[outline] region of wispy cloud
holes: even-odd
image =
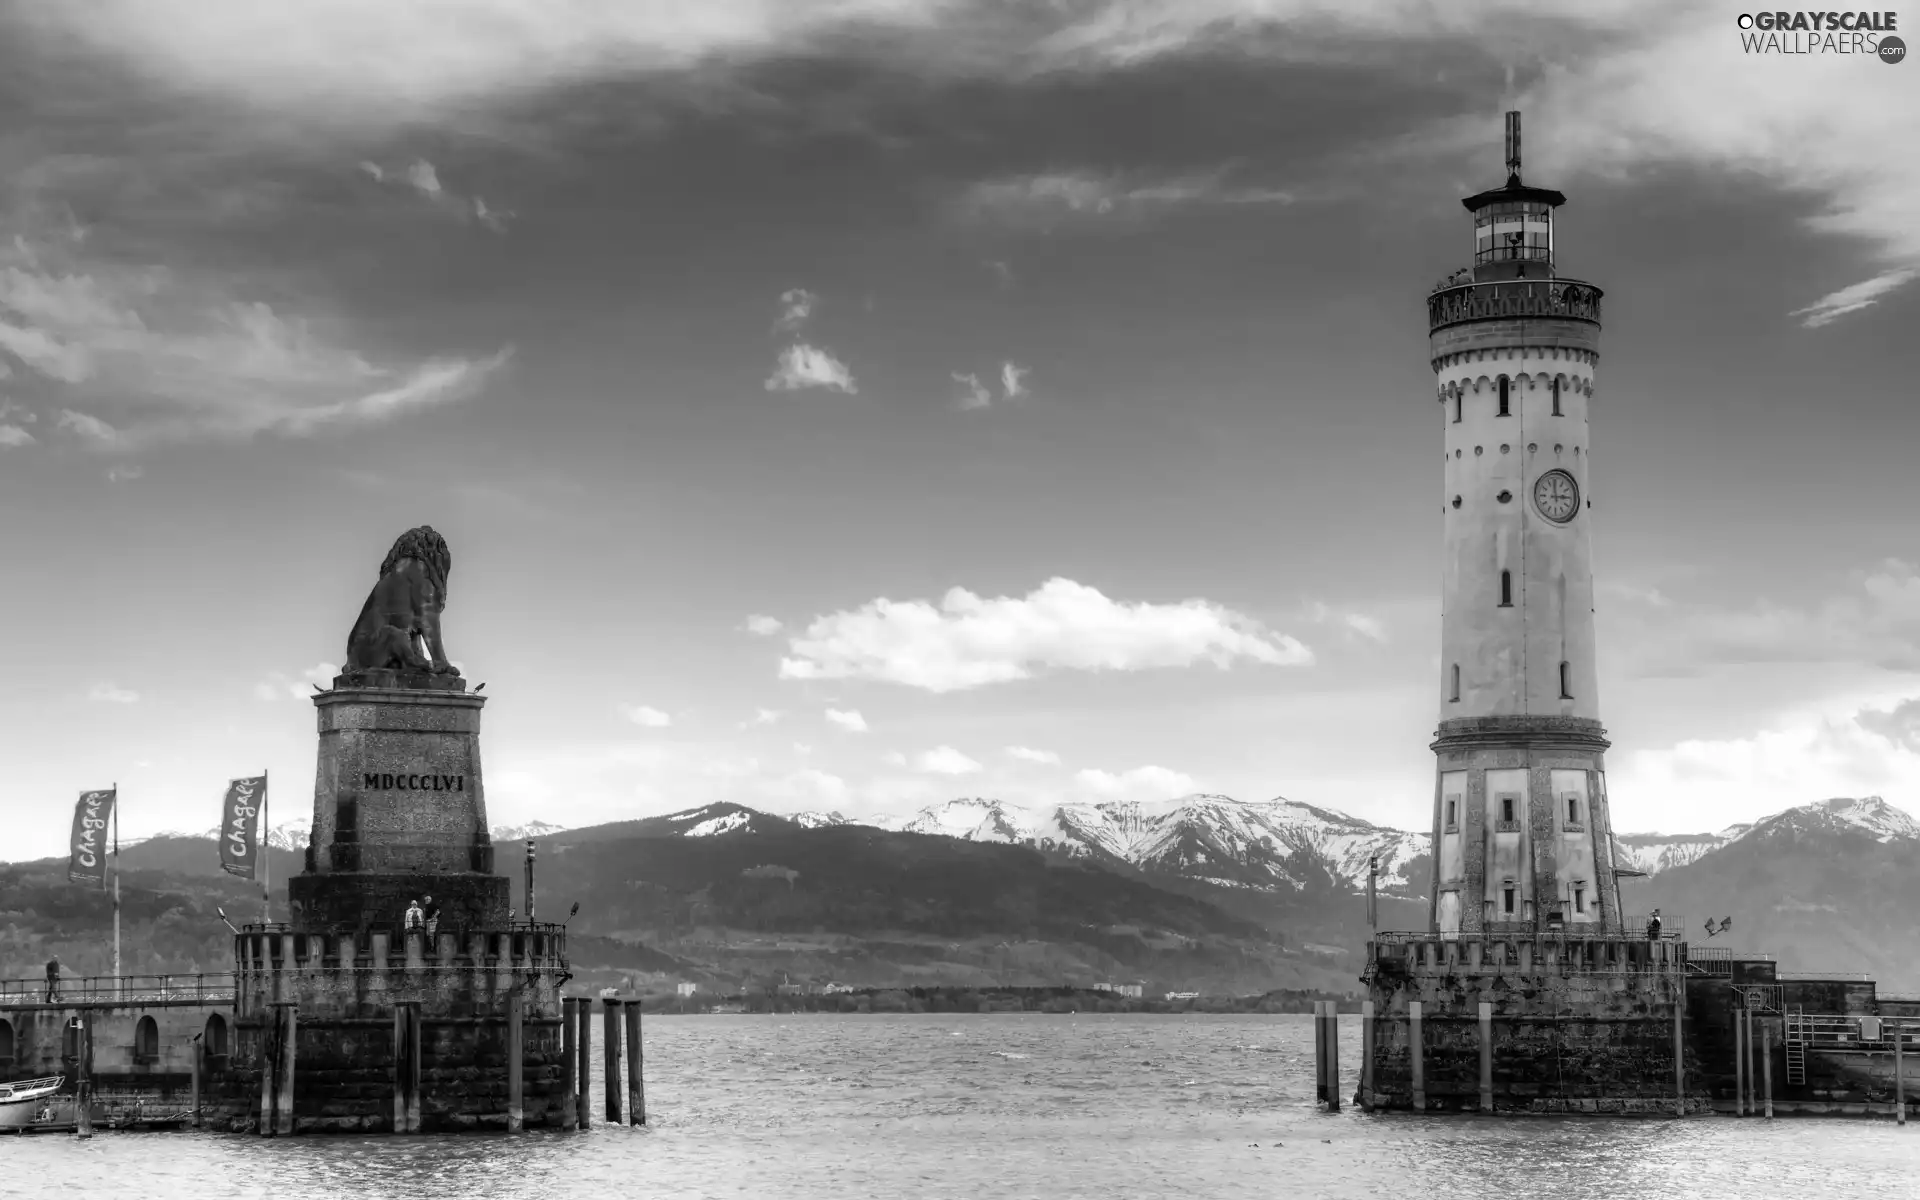
[[[827,709],[824,714],[827,721],[848,732],[863,733],[868,731],[869,726],[862,714],[853,710]]]
[[[665,728],[672,725],[671,715],[664,711],[647,705],[626,705],[621,707],[622,714],[635,724],[647,728]]]
[[[783,627],[782,622],[776,618],[764,615],[749,615],[746,620],[743,627],[746,631],[758,636],[772,636],[778,633]]]
[[[138,692],[110,683],[95,684],[89,691],[88,698],[95,702],[126,704],[136,703],[140,698]]]
[[[976,374],[954,372],[951,377],[956,384],[960,385],[961,394],[957,404],[964,411],[978,410],[988,407],[992,404],[992,395],[982,383]]]
[[[1003,399],[1009,400],[1018,399],[1028,394],[1024,381],[1031,370],[1008,361],[1003,363],[1000,374]]]
[[[517,214],[491,206],[479,195],[466,196],[453,192],[443,185],[436,167],[425,159],[416,159],[405,167],[391,170],[371,161],[363,160],[358,165],[359,170],[377,182],[411,190],[441,211],[461,221],[473,221],[496,233],[504,233],[509,220]]]
[[[1225,170],[1215,172],[1157,179],[1123,173],[1053,172],[999,178],[978,182],[965,189],[956,202],[957,211],[967,218],[1019,224],[1052,225],[1065,220],[1132,220],[1183,207],[1258,204],[1291,204],[1298,198],[1292,190],[1232,184]]]
[[[1083,789],[1102,797],[1137,799],[1166,799],[1193,793],[1199,788],[1195,779],[1183,772],[1154,765],[1147,765],[1116,773],[1098,769],[1084,769],[1075,773],[1074,782]]]
[[[777,332],[797,332],[811,315],[819,297],[805,288],[793,288],[781,294],[779,300],[782,310],[774,326]]]
[[[790,655],[781,661],[780,675],[792,679],[873,679],[942,693],[1023,679],[1047,668],[1094,671],[1163,668],[1210,662],[1222,667],[1242,659],[1269,665],[1297,665],[1312,662],[1311,652],[1294,638],[1268,630],[1247,616],[1198,598],[1169,604],[1114,601],[1093,587],[1055,577],[1024,597],[985,598],[956,586],[940,602],[876,600],[860,608],[822,616],[790,641]]]
[[[1885,272],[1870,279],[1833,292],[1804,308],[1793,310],[1789,315],[1805,317],[1802,324],[1810,329],[1823,326],[1847,314],[1859,311],[1878,302],[1881,298],[1920,276],[1920,269],[1902,268]]]
[[[915,769],[926,773],[956,776],[975,773],[983,769],[981,764],[951,746],[943,745],[915,756],[913,763]]]
[[[771,391],[787,391],[818,388],[850,394],[858,393],[857,385],[848,366],[829,352],[806,343],[796,343],[786,348],[781,354],[772,375],[766,380],[765,389]]]
[[[784,716],[780,711],[764,708],[760,708],[755,710],[755,715],[747,721],[741,724],[742,729],[768,726],[776,723]]]
[[[1045,765],[1057,765],[1062,761],[1058,753],[1020,746],[1009,746],[1004,750],[1008,756],[1026,762]]]
[[[276,434],[298,437],[326,427],[373,423],[470,396],[508,359],[510,348],[483,359],[443,358],[412,366],[377,364],[321,330],[319,323],[235,296],[216,278],[161,266],[129,264],[95,254],[68,236],[36,242],[22,233],[0,248],[0,354],[44,380],[64,402],[54,426],[100,448],[134,448],[152,441]]]
[[[327,687],[340,672],[336,664],[322,662],[297,673],[272,672],[254,685],[254,696],[261,701],[274,701],[284,697],[302,701],[313,694],[315,686]]]

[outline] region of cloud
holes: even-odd
[[[1920,269],[1902,268],[1885,272],[1870,279],[1833,292],[1804,308],[1793,310],[1789,315],[1806,317],[1802,323],[1805,327],[1816,328],[1827,324],[1844,315],[1861,310],[1878,302],[1881,297],[1890,293],[1920,275]]]
[[[263,701],[273,701],[286,697],[297,701],[309,698],[314,692],[314,687],[329,688],[334,678],[340,674],[340,668],[335,664],[323,661],[314,666],[292,674],[274,671],[253,686],[254,696]]]
[[[863,716],[858,711],[829,709],[825,713],[825,718],[831,723],[848,732],[859,733],[867,732],[869,727]]]
[[[985,598],[955,586],[939,602],[875,600],[859,608],[819,617],[789,643],[791,654],[780,662],[780,677],[794,679],[869,679],[946,692],[1030,678],[1037,669],[1138,670],[1211,662],[1223,669],[1240,658],[1274,666],[1311,663],[1311,651],[1292,637],[1271,632],[1247,616],[1198,598],[1171,604],[1117,602],[1091,587],[1056,576],[1024,597]]]
[[[517,214],[488,205],[479,195],[464,196],[447,189],[441,182],[437,168],[425,159],[417,159],[399,170],[389,170],[371,161],[362,160],[357,167],[376,182],[409,189],[433,204],[436,208],[460,221],[474,221],[496,233],[505,233],[507,221]]]
[[[954,776],[974,773],[982,770],[982,764],[949,746],[943,745],[918,755],[913,761],[914,768],[921,772]]]
[[[763,708],[759,708],[750,720],[742,723],[741,728],[751,728],[767,726],[777,723],[783,715],[780,711]]]
[[[1383,644],[1388,640],[1384,624],[1379,619],[1359,612],[1337,609],[1323,603],[1315,603],[1307,609],[1309,618],[1317,623],[1335,625],[1350,634],[1372,642]]]
[[[640,705],[636,706],[622,706],[621,711],[631,722],[646,728],[664,728],[672,725],[672,718],[667,712],[649,706]]]
[[[1129,221],[1147,218],[1176,208],[1257,204],[1292,204],[1297,196],[1288,190],[1232,185],[1223,171],[1159,179],[1087,172],[1053,172],[997,178],[971,184],[956,200],[956,211],[966,219],[1022,225],[1053,225],[1065,220],[1098,221]]]
[[[815,768],[803,768],[787,774],[771,782],[762,789],[769,796],[786,799],[841,802],[847,798],[849,790],[845,780],[838,776]]]
[[[117,464],[108,468],[105,475],[110,483],[115,484],[140,478],[144,475],[144,469],[136,465],[124,464]]]
[[[965,374],[954,372],[951,377],[954,382],[962,386],[963,392],[959,401],[959,407],[964,411],[976,410],[988,407],[992,402],[992,395],[975,374]]]
[[[322,330],[322,323],[235,294],[224,280],[205,272],[126,261],[93,252],[64,233],[49,238],[44,222],[0,245],[0,354],[44,380],[65,400],[55,425],[101,448],[129,449],[148,442],[212,437],[243,438],[264,432],[296,437],[328,427],[387,422],[400,414],[469,397],[508,359],[510,348],[483,359],[448,357],[411,365],[379,365]]]
[[[890,765],[900,767],[904,767],[908,766],[908,761],[906,755],[898,751],[892,751],[883,756],[883,761]]]
[[[795,332],[807,321],[819,299],[817,295],[803,288],[793,288],[782,293],[779,300],[783,310],[774,327],[776,331]]]
[[[1020,746],[1009,746],[1004,749],[1006,754],[1016,759],[1027,762],[1048,765],[1058,765],[1062,760],[1057,753]]]
[[[19,425],[10,423],[0,422],[0,447],[34,445],[36,440],[31,433]]]
[[[1019,366],[1008,360],[1001,367],[1001,382],[1004,400],[1013,400],[1024,396],[1028,393],[1023,381],[1030,372],[1029,368]]]
[[[135,691],[123,688],[110,683],[103,683],[92,686],[87,696],[91,701],[123,704],[131,704],[139,701],[139,694]]]
[[[1607,645],[1617,645],[1634,675],[1671,675],[1710,665],[1777,663],[1851,663],[1895,671],[1920,671],[1920,568],[1903,560],[1890,559],[1853,573],[1840,591],[1812,605],[1787,605],[1762,597],[1737,607],[1679,602],[1654,592],[1645,597],[1621,596],[1627,602],[1608,611]]]
[[[796,741],[792,743],[792,749],[797,753],[803,755],[807,755],[812,753],[813,748],[811,744]]]
[[[774,372],[766,381],[765,388],[770,391],[788,391],[816,387],[854,395],[858,390],[849,368],[829,352],[804,343],[794,343],[781,353]]]
[[[1816,707],[1781,715],[1766,727],[1743,737],[1685,740],[1669,747],[1632,753],[1610,773],[1609,795],[1616,811],[1637,824],[1671,822],[1673,812],[1683,812],[1695,828],[1712,829],[1825,797],[1877,795],[1899,798],[1920,794],[1920,698],[1891,696],[1867,699],[1841,697]]]
[[[1074,780],[1078,786],[1103,797],[1164,799],[1191,794],[1199,789],[1194,778],[1182,772],[1154,765],[1146,765],[1115,774],[1100,769],[1084,769],[1075,773]]]
[[[759,636],[771,636],[777,634],[783,627],[782,622],[774,617],[762,615],[751,615],[746,618],[744,626],[746,631]]]

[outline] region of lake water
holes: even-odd
[[[1316,1112],[1312,1104],[1311,1018],[1304,1016],[1028,1015],[726,1016],[647,1018],[648,1128],[594,1126],[584,1134],[264,1138],[196,1133],[100,1133],[85,1144],[63,1134],[0,1140],[0,1195],[132,1196],[144,1200],[532,1197],[734,1197],[917,1200],[1107,1196],[1198,1197],[1567,1197],[1856,1197],[1920,1195],[1920,1121],[1900,1129],[1889,1119],[1673,1119],[1424,1117]],[[1346,1096],[1356,1088],[1358,1017],[1342,1021]]]

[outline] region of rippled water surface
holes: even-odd
[[[1788,1197],[1920,1196],[1920,1123],[1897,1129],[1889,1119],[1778,1119],[1443,1118],[1315,1112],[1311,1102],[1311,1022],[1306,1016],[728,1016],[647,1018],[648,1128],[594,1126],[584,1134],[322,1137],[273,1140],[233,1135],[100,1133],[88,1143],[57,1134],[0,1140],[0,1195],[127,1196],[144,1200],[321,1197],[734,1197],[918,1200],[1089,1196],[1270,1197]],[[1343,1023],[1347,1095],[1353,1091],[1359,1028],[1356,1017]]]

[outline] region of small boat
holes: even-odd
[[[65,1077],[55,1076],[0,1084],[0,1132],[19,1132],[58,1125],[71,1124],[73,1120],[73,1097],[58,1094]]]

